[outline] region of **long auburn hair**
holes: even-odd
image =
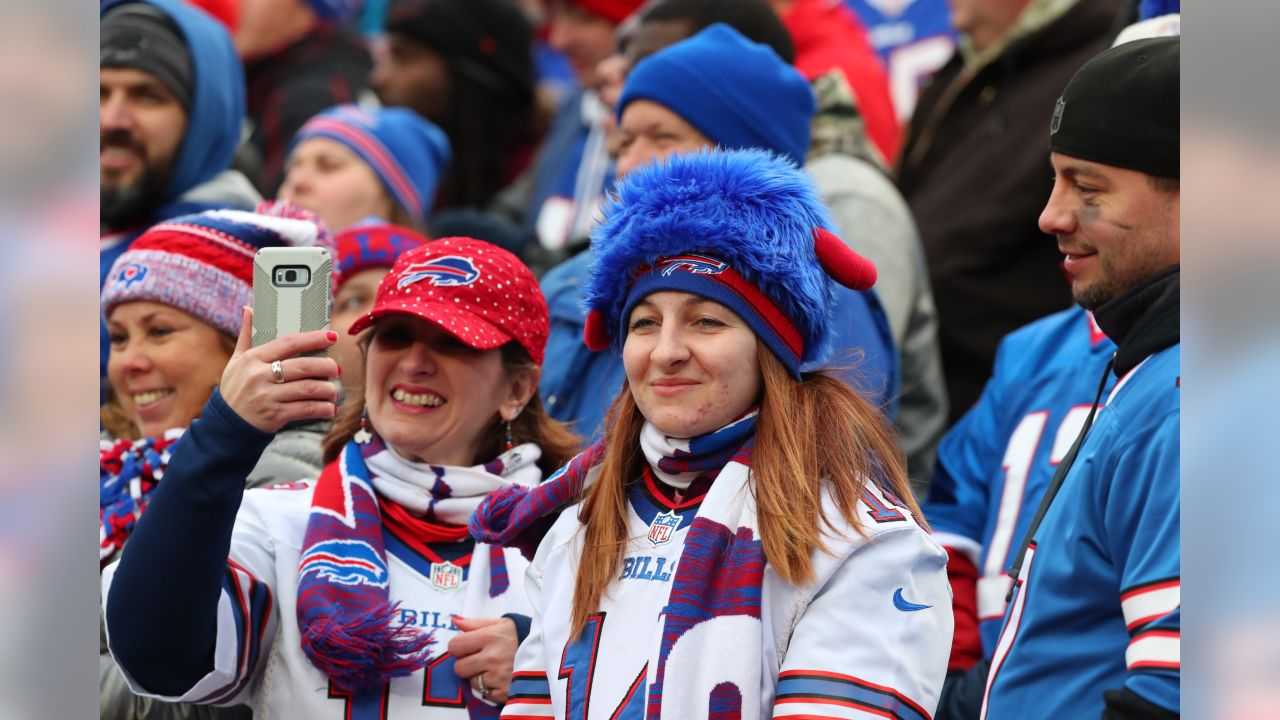
[[[836,533],[836,524],[822,510],[822,489],[826,485],[844,522],[862,535],[862,523],[855,513],[859,498],[871,478],[876,478],[907,505],[919,522],[924,522],[909,489],[904,460],[889,426],[877,408],[827,371],[805,374],[799,383],[765,345],[756,342],[763,386],[751,464],[752,490],[757,506],[760,534],[767,562],[784,581],[798,585],[813,580],[812,553],[822,546],[823,527]],[[570,635],[578,636],[617,575],[627,546],[627,486],[639,480],[644,459],[638,448],[644,420],[628,387],[624,386],[607,415],[604,455],[598,480],[588,489],[578,515],[583,527],[583,547],[575,583]]]
[[[512,437],[515,444],[530,442],[537,444],[543,452],[537,464],[546,477],[565,464],[580,450],[580,439],[563,424],[550,418],[546,413],[541,401],[537,389],[518,417],[512,423]],[[333,462],[358,430],[365,411],[364,387],[346,388],[346,395],[339,412],[322,443],[324,464]],[[495,411],[494,423],[473,462],[485,462],[496,457],[503,451],[505,443],[505,425]],[[512,340],[501,347],[503,366],[508,373],[538,368],[521,345]],[[373,333],[368,333],[358,341],[366,360]]]

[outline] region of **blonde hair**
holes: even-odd
[[[783,581],[799,585],[813,580],[812,552],[821,547],[823,527],[835,532],[837,524],[822,511],[823,485],[827,488],[844,523],[863,533],[855,509],[869,479],[876,478],[920,519],[919,510],[910,493],[904,461],[894,435],[880,410],[828,372],[807,373],[798,383],[765,345],[757,343],[763,387],[751,464],[752,488],[757,507],[760,534],[767,562]],[[575,584],[571,620],[571,636],[578,636],[617,574],[627,548],[627,486],[639,480],[643,458],[639,451],[639,435],[645,421],[626,385],[608,412],[604,454],[597,481],[589,488],[579,511],[584,541]]]

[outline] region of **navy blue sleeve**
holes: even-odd
[[[213,669],[218,605],[235,520],[248,475],[273,437],[238,417],[215,389],[206,407],[175,446],[166,473],[124,549],[106,600],[106,617],[112,652],[118,664],[150,692],[165,695],[182,695]]]
[[[985,658],[966,671],[954,672],[948,675],[944,682],[943,688],[934,720],[976,720],[980,717],[989,668],[989,663]]]
[[[531,617],[515,613],[506,613],[502,617],[510,619],[514,623],[518,638],[518,643],[522,644],[529,635],[531,627]]]

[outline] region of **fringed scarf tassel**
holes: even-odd
[[[349,614],[339,610],[336,614],[315,616],[301,629],[301,646],[311,662],[341,690],[352,691],[381,686],[392,678],[408,676],[426,664],[431,655],[429,651],[435,641],[432,633],[426,633],[406,623],[393,624],[400,605],[385,603],[365,611]]]

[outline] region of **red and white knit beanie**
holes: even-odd
[[[166,304],[190,314],[233,337],[240,332],[242,306],[251,304],[252,295],[253,259],[257,250],[264,247],[316,245],[326,234],[321,226],[308,220],[233,210],[214,210],[176,218],[154,226],[139,236],[117,260],[109,273],[102,292],[102,311],[108,318],[114,308],[126,302],[147,300]]]

